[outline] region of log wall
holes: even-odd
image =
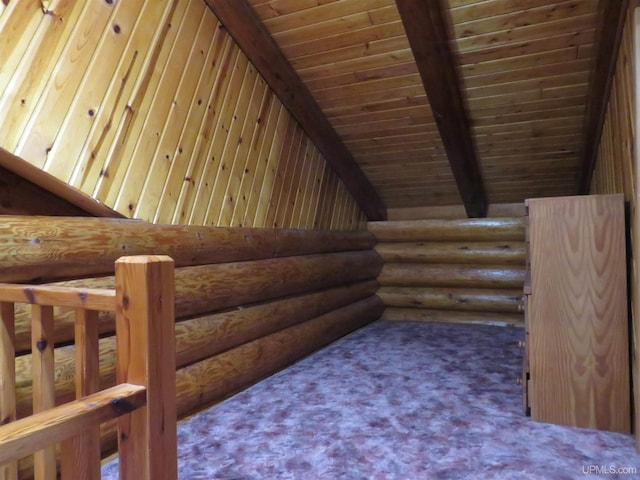
[[[159,223],[233,226],[340,229],[360,229],[363,215],[339,179],[202,0],[174,0],[165,2],[88,0],[83,2],[26,0],[0,3],[0,112],[0,146],[127,216]]]
[[[368,228],[379,242],[375,248],[385,262],[378,279],[381,286],[378,293],[386,308],[383,318],[390,320],[404,320],[457,323],[477,323],[503,325],[522,325],[524,320],[521,305],[525,271],[525,226],[523,218],[497,218],[491,219],[408,220],[404,221],[368,222]]]
[[[113,266],[106,267],[109,260],[122,253],[174,254],[176,258],[175,290],[178,415],[182,417],[225,398],[344,335],[380,317],[384,307],[376,292],[378,285],[375,280],[382,268],[381,258],[373,249],[374,237],[368,232],[346,232],[152,225],[139,221],[117,219],[13,216],[0,224],[0,256],[8,263],[0,275],[2,282],[47,281],[56,280],[55,285],[106,288],[114,288]],[[67,401],[75,394],[74,373],[75,352],[70,309],[55,308],[56,403]],[[30,360],[29,305],[17,307],[15,328],[18,417],[29,414],[32,408]],[[100,384],[106,387],[115,383],[114,315],[102,312],[99,316],[100,332]],[[113,452],[116,440],[112,427],[103,430],[103,452]],[[21,469],[23,476],[30,474],[31,465],[23,462]],[[90,262],[103,256],[106,261]]]
[[[446,206],[410,207],[400,208],[387,208],[387,220],[414,220],[437,219],[456,219],[465,218],[467,215],[464,205],[450,205]],[[500,204],[488,204],[487,217],[518,217],[525,216],[525,209],[523,201],[518,203]]]
[[[631,308],[633,352],[632,361],[635,407],[635,428],[638,450],[640,450],[640,373],[637,363],[640,353],[640,329],[635,319],[640,307],[639,285],[637,260],[640,256],[640,235],[638,231],[640,220],[638,209],[638,149],[640,145],[636,136],[636,125],[639,120],[638,87],[640,80],[640,73],[637,59],[640,54],[638,47],[640,39],[640,15],[637,1],[632,1],[627,16],[610,97],[591,186],[591,194],[608,194],[619,193],[624,195],[630,213],[628,226],[630,248],[628,248],[628,277],[630,282],[629,297]]]

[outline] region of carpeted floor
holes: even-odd
[[[537,423],[522,415],[520,387],[514,383],[520,372],[522,351],[515,345],[522,336],[522,329],[378,321],[203,413],[198,414],[178,427],[180,479],[297,479],[403,479],[519,479],[640,478],[640,455],[635,453],[633,436]],[[103,467],[103,479],[116,478],[116,462]]]

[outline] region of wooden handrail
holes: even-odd
[[[0,283],[0,302],[5,302],[35,304],[43,306],[55,306],[77,308],[81,308],[89,310],[111,311],[115,310],[115,290],[50,286],[23,285]]]
[[[52,439],[59,441],[64,440],[80,433],[88,427],[114,419],[128,413],[145,405],[146,399],[146,389],[142,386],[130,384],[120,384],[79,400],[65,404],[56,407],[7,424],[0,429],[0,464],[29,455],[49,445]]]

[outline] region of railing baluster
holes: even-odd
[[[78,399],[99,391],[100,384],[99,371],[99,335],[98,312],[84,309],[77,309],[75,325],[76,397]],[[62,443],[61,450],[61,474],[62,480],[73,480],[77,479],[94,480],[100,480],[100,426],[96,425],[85,432]]]
[[[15,332],[14,303],[2,302],[0,305],[0,426],[15,420],[16,416],[15,377],[15,353],[14,342]],[[0,480],[16,480],[18,471],[17,466],[17,460],[0,466]]]
[[[33,413],[44,411],[55,406],[54,349],[54,330],[53,307],[48,306],[32,305],[32,368],[33,390]],[[52,445],[34,454],[34,479],[39,480],[56,480],[56,447]]]

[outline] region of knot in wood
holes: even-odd
[[[45,351],[48,345],[48,342],[46,338],[42,338],[36,342],[36,346],[37,350],[41,353]]]
[[[130,403],[126,398],[118,397],[112,399],[110,403],[115,412],[117,412],[120,416],[131,412],[135,410],[135,406]]]
[[[28,287],[24,289],[24,292],[25,296],[30,304],[35,304],[36,302],[35,294],[34,293],[32,288],[30,288]]]

